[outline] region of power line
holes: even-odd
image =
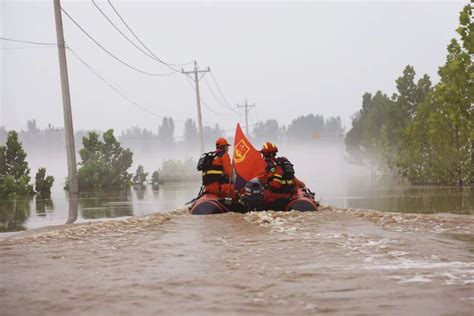
[[[168,63],[164,61],[153,53],[143,42],[136,34],[131,28],[125,20],[114,6],[110,0],[108,0],[108,2],[111,7],[116,14],[122,22],[139,43],[154,57],[160,62],[165,65],[174,70],[174,71],[178,71],[172,66],[177,67],[184,66],[193,63],[193,61],[190,61],[186,63],[180,64],[176,64]]]
[[[57,46],[57,43],[45,42],[28,41],[24,40],[12,39],[13,38],[0,37],[0,40],[15,42],[31,44],[41,45],[56,46]]]
[[[211,93],[218,102],[218,103],[222,105],[227,109],[227,106],[223,103],[222,102],[217,96],[214,91],[209,84],[206,78],[205,77],[203,78],[206,85],[210,91]],[[235,113],[237,114],[238,113],[234,111],[234,113]]]
[[[169,73],[153,73],[145,71],[144,71],[133,66],[122,60],[116,56],[108,50],[101,44],[96,40],[77,22],[65,9],[61,7],[61,9],[72,22],[91,40],[109,55],[116,60],[127,67],[141,73],[146,74],[152,76],[165,76],[170,75],[175,73],[174,71]]]
[[[141,48],[126,35],[120,29],[105,13],[98,5],[94,0],[91,0],[93,4],[96,8],[103,16],[114,28],[117,31],[132,45],[141,52],[145,55],[153,60],[161,63],[161,61]],[[180,71],[165,64],[163,64],[175,72],[180,72]]]
[[[0,47],[0,50],[17,50],[32,49],[36,49],[53,48],[57,46],[48,45],[50,46],[32,46],[14,47]]]
[[[208,110],[217,115],[221,116],[225,115],[225,114],[217,112],[210,107],[203,99],[201,96],[199,97],[201,102]],[[194,90],[194,88],[191,81],[192,79],[189,78],[189,75],[186,75],[186,78],[189,85],[192,90]]]
[[[237,113],[230,104],[225,97],[212,71],[210,73],[213,80],[218,90],[218,91],[222,97],[222,98],[227,105],[233,112]]]
[[[162,119],[164,117],[155,113],[143,106],[139,104],[126,95],[122,92],[115,86],[109,82],[99,73],[93,68],[83,59],[70,47],[68,46],[68,50],[85,66],[94,74],[108,86],[115,92],[120,96],[126,100],[133,105],[150,114],[154,116]]]

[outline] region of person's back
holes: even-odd
[[[266,176],[263,180],[265,188],[265,203],[272,203],[278,200],[289,200],[292,194],[296,191],[298,187],[305,187],[304,183],[295,177],[293,166],[287,158],[283,157],[276,157],[278,150],[277,146],[270,142],[266,142],[262,148],[261,153],[267,164],[266,171]]]
[[[230,157],[228,153],[228,149],[230,145],[224,138],[219,138],[216,142],[216,151],[210,153],[212,156],[212,161],[207,167],[203,169],[203,184],[205,187],[205,193],[217,195],[221,197],[226,197],[229,193],[234,196],[234,189],[232,184],[229,184],[229,180],[231,176],[232,169]]]

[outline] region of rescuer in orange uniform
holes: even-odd
[[[231,197],[235,195],[234,186],[228,182],[231,176],[232,168],[230,157],[228,151],[230,145],[225,138],[218,138],[216,141],[216,151],[212,152],[212,161],[206,169],[202,171],[203,177],[203,183],[205,187],[205,193],[214,194],[220,197],[224,197],[228,196],[229,192]]]
[[[267,204],[272,203],[278,200],[288,200],[297,188],[304,188],[305,184],[294,176],[293,165],[284,157],[276,157],[278,150],[277,146],[270,142],[266,142],[263,146],[261,152],[266,164],[266,172],[265,176],[262,180],[265,186],[264,195],[265,203]]]

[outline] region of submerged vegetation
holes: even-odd
[[[44,168],[39,168],[37,173],[35,177],[35,190],[41,198],[42,197],[49,197],[51,193],[51,189],[54,182],[54,177],[52,176],[46,176],[46,169]]]
[[[196,171],[196,162],[192,158],[188,157],[181,161],[173,159],[163,161],[162,166],[159,171],[159,183],[176,182],[187,181],[195,179],[197,180],[200,179],[200,175]]]
[[[138,185],[145,185],[147,180],[148,173],[144,172],[144,167],[141,165],[139,165],[133,178],[133,184]]]
[[[416,81],[414,68],[407,65],[402,74],[396,81],[397,93],[389,97],[379,90],[374,95],[367,93],[363,95],[362,109],[353,117],[352,128],[346,136],[347,149],[352,158],[360,161],[364,160],[393,170],[415,184],[450,184],[464,185],[474,182],[474,120],[473,115],[474,93],[474,67],[472,59],[474,52],[474,21],[471,5],[466,5],[460,14],[458,33],[461,39],[461,44],[456,39],[452,39],[447,48],[447,55],[445,64],[439,68],[440,81],[433,85],[427,74]]]
[[[102,137],[103,141],[99,140],[99,134],[95,132],[91,132],[82,139],[83,147],[80,151],[81,162],[79,164],[78,177],[80,190],[113,189],[117,189],[129,187],[131,183],[132,175],[127,172],[133,162],[133,153],[128,149],[124,149],[113,134],[113,130],[111,129],[103,133]]]
[[[38,193],[43,197],[48,197],[50,194],[50,190],[55,178],[51,176],[46,176],[46,168],[40,168],[36,175],[36,186],[35,184],[36,193],[33,189],[33,185],[30,184],[30,169],[26,160],[27,155],[23,148],[22,144],[18,139],[18,134],[14,131],[9,131],[5,145],[6,146],[0,146],[0,198],[6,198],[13,197],[17,195],[30,196]]]

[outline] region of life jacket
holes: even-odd
[[[198,162],[197,169],[198,171],[202,171],[202,179],[203,185],[207,185],[217,181],[220,184],[228,183],[229,179],[225,173],[222,165],[213,165],[213,161],[217,158],[221,158],[224,154],[224,152],[219,150],[217,151],[209,152],[202,155]]]
[[[271,190],[271,191],[275,192],[279,189],[280,189],[282,182],[282,175],[283,173],[280,167],[277,165],[276,160],[270,159],[266,158],[268,159],[265,159],[266,165],[266,171],[267,175],[266,182],[266,188]]]
[[[276,160],[276,166],[279,166],[282,171],[282,173],[280,177],[274,179],[274,181],[278,181],[281,183],[281,187],[272,191],[279,193],[293,193],[295,188],[293,179],[295,174],[294,170],[293,165],[287,158],[283,157],[278,157]]]

